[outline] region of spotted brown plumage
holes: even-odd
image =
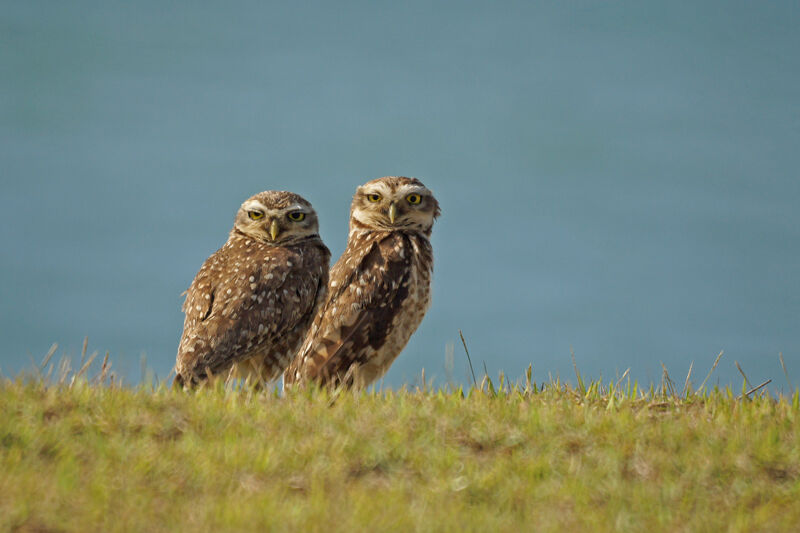
[[[317,217],[310,203],[298,195],[282,191],[265,191],[246,200],[240,208],[227,242],[206,260],[187,291],[184,304],[185,320],[175,365],[176,385],[191,385],[208,378],[208,373],[226,376],[232,371],[236,377],[250,377],[257,382],[268,382],[278,377],[294,356],[325,294],[330,253],[319,237]]]
[[[401,177],[384,177],[367,183],[357,189],[351,208],[350,229],[347,248],[331,270],[327,296],[296,357],[284,374],[285,384],[313,381],[326,385],[339,384],[365,386],[382,376],[402,350],[421,322],[430,303],[430,285],[433,263],[432,249],[429,240],[434,220],[439,214],[438,202],[418,179]]]

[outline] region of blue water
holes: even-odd
[[[316,2],[312,3],[82,2],[6,1],[0,11],[0,372],[10,376],[41,358],[53,341],[74,356],[88,334],[89,350],[110,351],[115,367],[132,382],[140,378],[140,356],[162,377],[172,366],[182,323],[180,296],[205,258],[225,241],[239,202],[262,189],[290,189],[307,197],[320,213],[322,235],[336,258],[345,246],[349,200],[357,184],[385,174],[413,175],[434,190],[444,210],[432,238],[436,257],[434,303],[423,324],[387,376],[388,385],[412,384],[423,368],[440,383],[447,379],[446,346],[456,342],[453,380],[466,380],[466,363],[457,333],[463,329],[476,367],[520,376],[530,361],[538,378],[573,377],[570,349],[585,376],[611,378],[629,369],[639,381],[660,380],[662,361],[680,383],[693,360],[698,384],[721,349],[726,352],[712,381],[742,383],[733,363],[738,360],[753,382],[771,378],[788,389],[777,359],[782,351],[795,384],[800,384],[800,28],[800,6],[795,2]]]

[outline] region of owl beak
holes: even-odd
[[[393,201],[389,206],[388,215],[391,223],[394,224],[397,216],[397,209],[396,205]]]
[[[280,229],[278,223],[276,219],[273,219],[270,224],[269,229],[269,231],[272,241],[276,241],[277,238],[280,232]]]

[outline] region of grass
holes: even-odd
[[[91,380],[82,366],[74,373],[65,365],[57,378],[38,375],[0,380],[0,531],[340,531],[344,530],[431,531],[795,531],[800,521],[800,394],[774,397],[764,388],[691,390],[689,378],[681,388],[669,378],[643,391],[629,380],[616,383],[585,382],[578,372],[577,386],[555,381],[536,385],[529,371],[517,384],[487,378],[469,389],[420,387],[380,392],[289,391],[285,396],[222,385],[188,394],[161,385],[129,387],[113,383],[106,366]]]

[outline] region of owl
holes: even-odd
[[[364,387],[381,377],[399,354],[421,322],[430,304],[430,286],[433,264],[433,257],[430,237],[434,221],[440,214],[439,204],[431,192],[417,179],[405,177],[382,177],[368,182],[357,189],[351,205],[349,237],[345,251],[331,270],[327,295],[297,355],[284,374],[285,385],[311,381],[330,386],[338,385]]]
[[[175,365],[175,385],[192,386],[212,375],[251,377],[255,383],[269,382],[280,376],[298,349],[326,293],[330,253],[319,236],[317,215],[309,202],[297,194],[283,191],[267,191],[252,196],[241,205],[226,243],[205,261],[189,287],[183,307],[185,320]]]

